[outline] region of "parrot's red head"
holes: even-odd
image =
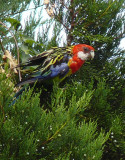
[[[79,45],[75,45],[72,50],[73,57],[71,58],[69,62],[69,66],[72,72],[73,73],[75,73],[78,69],[79,71],[79,68],[83,65],[85,61],[89,59],[93,59],[94,57],[94,48],[91,46],[84,44],[77,44]]]
[[[74,55],[77,54],[77,57],[82,60],[93,59],[94,57],[94,48],[92,46],[84,44],[77,44],[79,45],[75,45],[73,48],[73,53]]]

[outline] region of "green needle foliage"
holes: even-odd
[[[125,4],[124,0],[73,0],[69,1],[59,0],[52,0],[46,5],[46,9],[52,9],[52,13],[47,21],[43,20],[44,16],[43,11],[44,6],[43,1],[34,0],[14,1],[7,0],[1,2],[0,9],[0,39],[0,126],[0,159],[5,160],[9,159],[14,160],[31,159],[52,160],[119,160],[124,160],[125,146],[125,109],[125,56],[125,51],[118,48],[119,43],[125,35],[125,31],[124,27],[125,23],[124,8]],[[17,59],[17,57],[23,62],[28,58],[54,46],[61,46],[78,44],[79,43],[84,43],[92,45],[95,49],[95,57],[93,61],[85,63],[81,70],[74,75],[68,78],[59,85],[55,84],[52,86],[39,85],[24,91],[21,96],[13,103],[14,95],[17,90],[14,86],[18,81],[18,76],[4,64],[8,61],[2,59],[6,49]],[[34,9],[30,9],[32,13],[25,23],[25,26],[21,27],[21,19],[22,14],[26,13],[31,2]],[[21,71],[23,79],[28,73],[28,69],[27,72]],[[66,41],[61,33],[66,33]],[[17,46],[19,49],[19,57],[17,55]],[[37,9],[40,8],[39,15]],[[14,36],[17,42],[16,46]]]
[[[90,120],[89,119],[87,123],[83,117],[82,117],[85,110],[89,107],[93,92],[92,90],[87,92],[82,84],[77,84],[78,87],[82,88],[83,86],[84,90],[79,97],[77,94],[73,94],[73,90],[63,89],[58,87],[59,86],[54,86],[54,90],[51,94],[51,101],[47,103],[45,107],[40,105],[39,93],[34,93],[32,94],[33,88],[28,91],[24,92],[19,100],[13,105],[9,107],[8,103],[10,100],[10,96],[6,95],[3,93],[8,86],[9,88],[10,81],[11,80],[7,79],[8,83],[5,82],[5,75],[3,74],[0,79],[2,83],[1,88],[0,105],[1,109],[0,124],[1,128],[0,133],[0,158],[3,159],[42,159],[40,158],[47,159],[95,159],[99,160],[102,156],[104,147],[104,143],[108,140],[109,134],[110,133],[106,134],[102,131],[97,132],[97,123]],[[70,99],[66,98],[66,95],[70,95],[72,97]],[[50,110],[44,108],[44,107],[49,108],[47,105],[51,106]],[[7,94],[11,94],[11,90],[9,90]],[[76,90],[75,86],[74,90]]]

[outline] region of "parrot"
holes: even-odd
[[[21,80],[16,86],[22,86],[26,84],[32,84],[37,81],[37,82],[52,81],[50,80],[60,82],[64,80],[67,77],[77,72],[82,66],[85,62],[86,60],[93,59],[95,54],[94,53],[94,49],[92,46],[85,44],[76,44],[76,45],[65,47],[52,47],[50,50],[46,51],[43,52],[39,54],[29,58],[26,62],[20,64],[16,67],[24,68],[32,66],[34,68],[31,73],[27,75],[24,79],[25,80]]]
[[[14,95],[12,103],[8,106],[12,106],[20,97],[24,91],[28,91],[29,89],[35,85],[37,88],[36,83],[37,83],[39,89],[39,83],[42,84],[46,85],[47,88],[49,88],[49,92],[50,91],[52,87],[51,86],[54,82],[59,83],[69,76],[77,72],[82,66],[85,62],[86,60],[93,59],[95,55],[94,51],[95,51],[93,47],[89,45],[85,44],[76,44],[76,45],[64,47],[53,47],[49,50],[43,52],[34,56],[30,57],[26,62],[18,64],[17,67],[18,69],[18,67],[24,70],[27,70],[28,67],[32,67],[32,70],[26,74],[25,78],[23,79],[14,86],[17,87],[23,87]]]

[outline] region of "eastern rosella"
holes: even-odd
[[[68,47],[54,47],[51,49],[42,53],[32,57],[26,62],[19,65],[20,67],[35,66],[37,67],[32,71],[32,74],[28,75],[25,79],[17,84],[17,86],[33,83],[36,81],[43,81],[53,79],[60,81],[64,80],[66,77],[74,73],[78,70],[79,70],[81,66],[85,63],[86,60],[94,58],[94,48],[91,46],[84,44],[79,44],[74,46]]]

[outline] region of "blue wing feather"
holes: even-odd
[[[59,76],[59,78],[62,78],[68,73],[69,69],[69,65],[68,67],[67,63],[61,63],[61,65],[57,65],[56,67],[51,66],[50,68],[51,72],[51,78],[53,78],[57,76]]]
[[[36,76],[36,72],[33,78],[33,75],[28,79],[25,80],[16,85],[17,86],[23,85],[26,84],[34,83],[36,81],[44,81],[50,79],[52,79],[56,77],[59,77],[59,79],[63,78],[69,71],[69,67],[67,63],[62,63],[59,65],[55,65],[57,66],[52,65],[49,70],[49,71],[44,73],[44,74]]]
[[[23,80],[16,85],[17,86],[21,86],[21,85],[34,83],[36,81],[43,81],[55,78],[55,77],[59,77],[57,78],[62,79],[69,71],[69,69],[68,62],[71,57],[71,56],[67,54],[63,55],[63,57],[59,58],[58,57],[55,61],[54,60],[52,64],[51,63],[51,59],[47,58],[45,62],[43,64],[41,60],[41,65],[39,61],[39,66],[35,69],[34,70],[31,75],[29,75]],[[36,62],[36,60],[40,60],[41,57],[38,56],[37,59],[33,60]],[[51,64],[52,65],[49,65],[48,64],[48,63]],[[33,61],[32,59],[31,63]],[[27,62],[30,63],[30,62],[31,61]],[[45,69],[44,67],[45,64]]]

